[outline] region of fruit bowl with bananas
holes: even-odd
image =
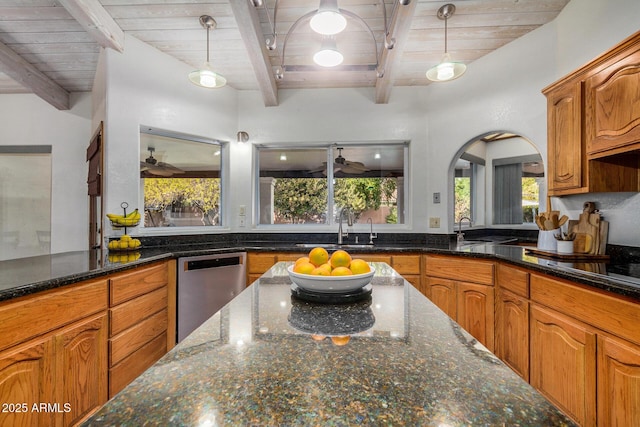
[[[126,234],[124,234],[118,239],[110,240],[107,246],[110,251],[135,251],[141,249],[141,241]]]
[[[130,213],[125,215],[109,214],[111,213],[105,214],[111,222],[112,226],[117,228],[126,227],[130,227],[138,225],[142,216],[137,208]]]

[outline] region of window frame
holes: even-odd
[[[228,195],[227,187],[230,182],[229,164],[230,160],[230,154],[229,141],[189,134],[146,126],[141,125],[139,135],[145,133],[164,137],[193,142],[215,145],[220,147],[220,170],[219,174],[220,178],[220,225],[157,227],[145,227],[143,220],[137,227],[140,235],[171,235],[194,234],[212,234],[230,230],[226,213],[226,207],[228,204]],[[139,177],[138,206],[144,207],[144,185],[143,178]],[[138,142],[138,156],[140,156],[140,136]]]
[[[410,153],[411,145],[409,140],[382,140],[375,141],[328,142],[324,141],[291,143],[274,142],[254,144],[252,156],[253,160],[253,195],[252,200],[256,208],[253,213],[252,221],[254,229],[264,231],[311,232],[336,231],[338,224],[333,215],[329,214],[334,208],[334,185],[328,185],[327,192],[327,206],[328,220],[326,224],[260,224],[260,149],[283,150],[327,149],[326,165],[332,165],[334,157],[333,151],[337,146],[345,147],[397,145],[403,145],[403,188],[404,222],[400,224],[373,224],[374,232],[381,231],[389,231],[394,232],[411,229],[410,166]],[[355,223],[348,229],[353,232],[370,232],[371,225],[364,223]],[[333,182],[333,166],[327,169],[327,183]]]

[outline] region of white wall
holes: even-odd
[[[84,250],[88,247],[88,229],[87,222],[88,214],[87,177],[88,168],[85,158],[91,132],[91,98],[89,93],[73,93],[70,98],[71,110],[60,111],[33,94],[13,94],[0,96],[0,115],[2,122],[0,129],[0,145],[52,145],[52,190],[51,215],[51,253]]]
[[[131,208],[143,206],[139,189],[140,125],[226,141],[235,141],[237,129],[236,91],[230,87],[211,90],[198,87],[188,82],[187,75],[193,69],[185,64],[130,36],[126,36],[124,53],[107,50],[104,65],[106,71],[105,167],[107,180],[105,187],[105,211],[113,213],[122,213],[121,202],[127,202]],[[116,234],[107,223],[105,230],[105,238]]]
[[[522,135],[532,142],[546,160],[546,101],[540,90],[587,62],[640,29],[637,19],[640,14],[640,3],[635,0],[621,0],[616,2],[616,10],[623,13],[610,14],[611,2],[604,0],[572,0],[554,21],[501,48],[469,65],[467,73],[461,78],[450,83],[429,85],[427,89],[428,102],[425,116],[428,123],[428,157],[440,160],[434,163],[427,181],[427,194],[438,191],[445,195],[440,205],[431,204],[429,196],[421,199],[428,201],[423,208],[430,212],[429,216],[441,216],[443,228],[451,230],[452,206],[452,191],[448,188],[452,178],[451,163],[457,151],[475,136],[494,130],[508,130]],[[639,194],[591,195],[590,200],[606,199],[607,215],[612,220],[609,243],[638,246],[640,242],[640,227],[629,228],[629,224],[635,221],[632,211],[623,209],[630,205],[637,208]],[[572,197],[554,202],[554,209],[574,207],[579,202],[570,202]],[[572,218],[577,218],[575,211],[569,211]],[[448,180],[436,178],[448,176]]]

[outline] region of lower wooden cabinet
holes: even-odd
[[[503,289],[498,289],[496,300],[495,339],[495,353],[502,360],[513,370],[525,380],[529,382],[529,301],[525,298]]]
[[[531,308],[531,334],[530,338],[531,354],[530,384],[582,426],[596,426],[596,331],[587,325],[551,310],[540,307],[534,304]]]
[[[640,346],[612,337],[600,334],[597,343],[597,398],[598,426],[625,426],[636,427],[640,426]]]
[[[55,335],[56,373],[56,389],[61,390],[58,401],[68,405],[68,413],[64,407],[61,415],[63,426],[74,425],[90,415],[107,401],[107,336],[108,332],[107,323],[107,314],[103,313],[97,316],[83,320],[61,331]]]
[[[170,318],[175,315],[175,309],[170,310],[170,302],[175,300],[172,289],[175,285],[175,274],[170,274],[173,264],[164,262],[110,277],[110,316],[108,366],[109,384],[109,397],[113,396],[165,354],[175,343],[175,324]]]
[[[423,279],[423,287],[425,295],[437,306],[488,349],[494,352],[495,336],[494,319],[495,315],[494,288],[494,263],[483,260],[465,259],[455,256],[425,255],[424,270],[426,275]]]
[[[5,349],[0,352],[0,402],[3,406],[0,411],[0,426],[64,426],[75,425],[94,412],[107,401],[107,280],[100,281],[86,282],[15,301],[10,301],[0,306],[0,323],[9,324],[22,321],[24,327],[18,329],[19,333],[13,335],[14,343],[4,342]],[[71,308],[61,302],[76,305]]]

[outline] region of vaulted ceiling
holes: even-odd
[[[307,19],[298,20],[318,8],[318,0],[3,0],[0,4],[0,93],[34,93],[59,109],[69,109],[69,92],[91,91],[100,48],[124,50],[124,32],[196,68],[206,59],[206,33],[199,21],[200,15],[210,15],[217,21],[217,28],[210,32],[210,56],[214,69],[227,78],[229,86],[239,90],[260,90],[266,105],[278,105],[278,89],[304,88],[374,87],[376,103],[386,103],[394,86],[423,86],[431,83],[424,75],[429,68],[439,63],[444,52],[444,22],[436,16],[439,8],[448,3],[456,5],[456,12],[448,21],[448,50],[454,59],[467,64],[554,19],[570,0],[461,0],[449,2],[426,0],[337,0],[348,19],[347,29],[336,36],[336,42],[345,59],[342,65],[329,69],[316,66],[310,58],[320,46],[320,37],[308,28]],[[275,38],[274,50],[268,49],[265,40]],[[280,68],[284,71],[280,80],[276,76]],[[388,48],[392,38],[395,43],[392,49]]]

